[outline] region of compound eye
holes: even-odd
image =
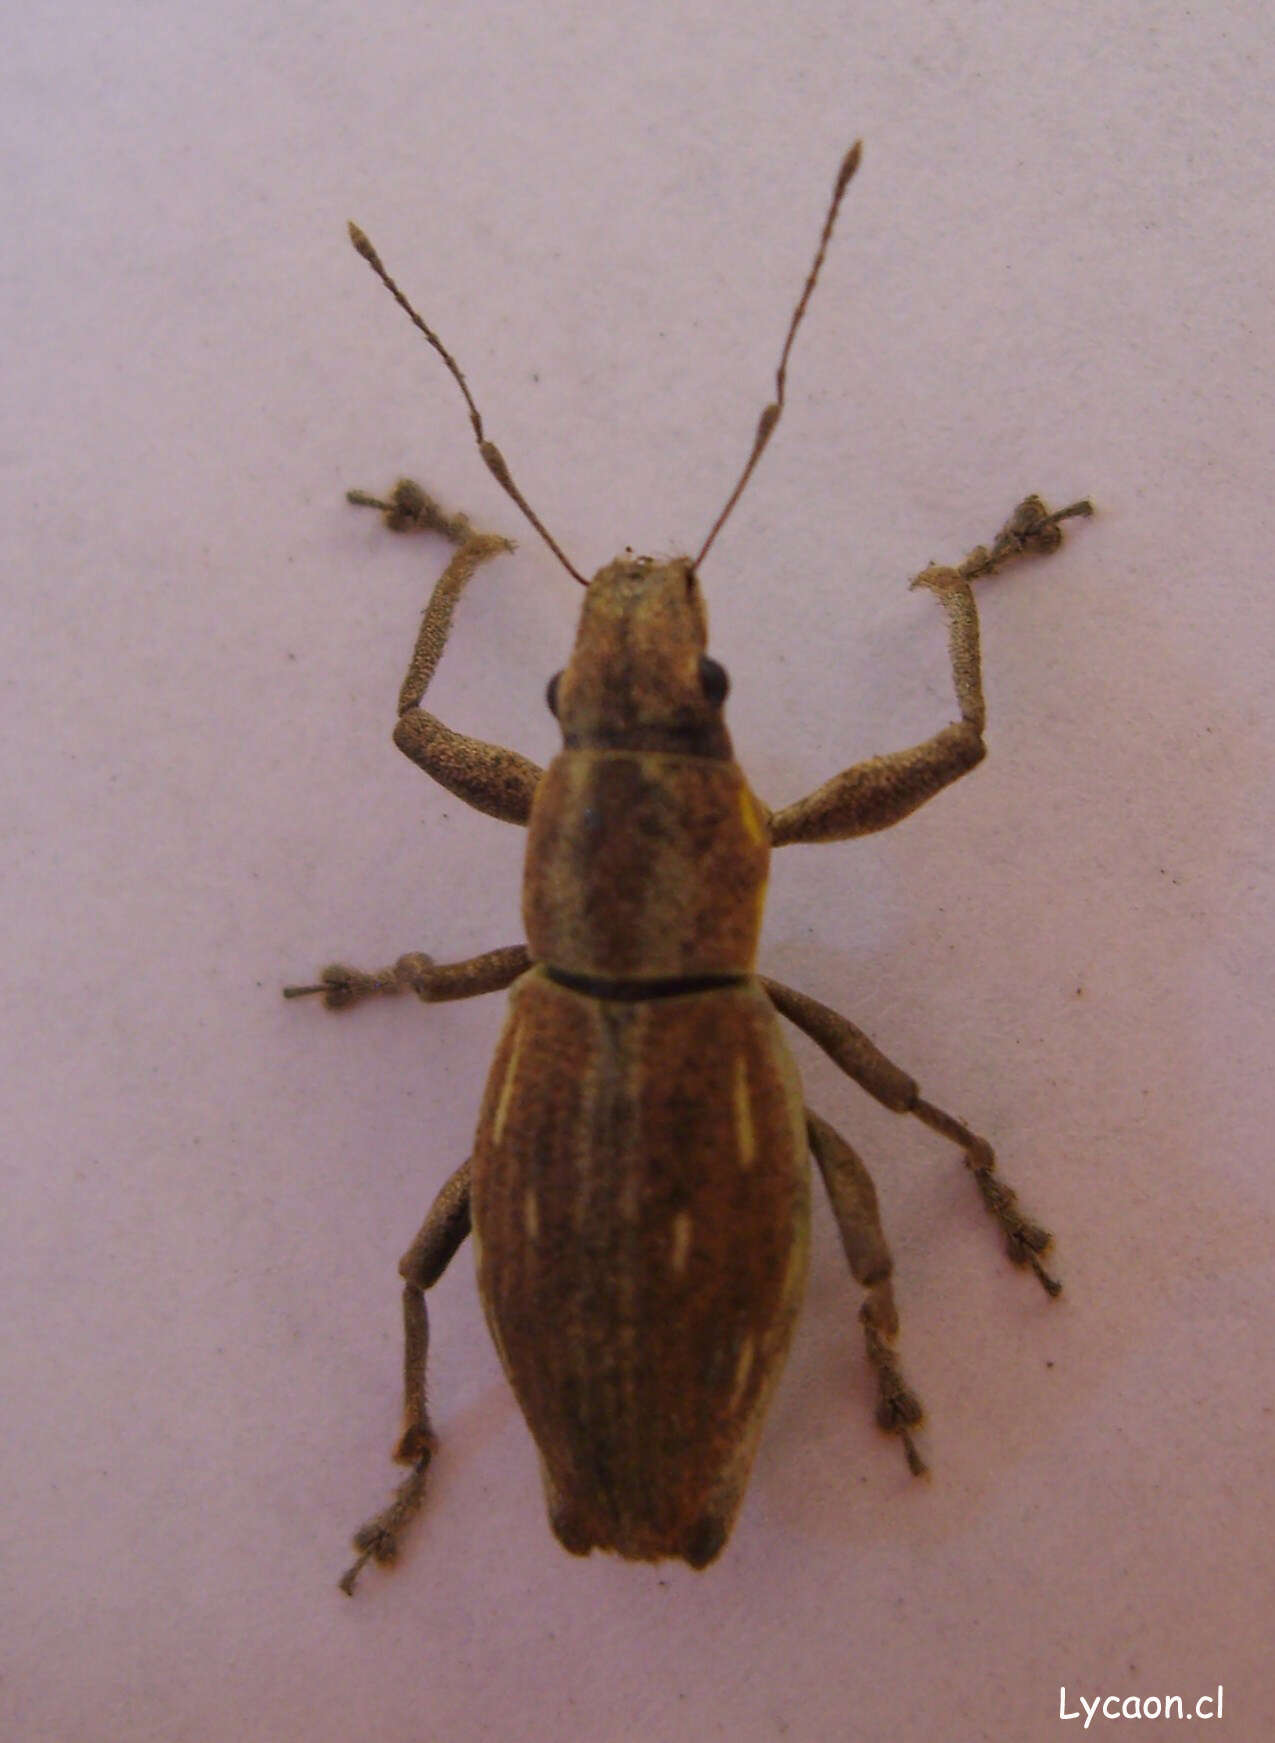
[[[724,667],[708,656],[701,656],[699,664],[699,674],[702,691],[707,700],[714,705],[720,705],[724,702],[729,691],[729,677]]]
[[[549,681],[546,692],[546,700],[549,711],[556,719],[558,712],[558,693],[560,680],[563,672],[559,671],[553,675]]]

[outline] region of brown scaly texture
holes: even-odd
[[[685,976],[747,973],[755,960],[770,851],[765,814],[735,763],[654,753],[566,751],[551,764],[537,788],[530,821],[523,912],[532,958],[578,975],[649,980]]]
[[[702,1567],[723,1545],[741,1498],[766,1407],[787,1350],[805,1276],[808,1209],[807,1144],[799,1084],[768,997],[757,983],[653,1001],[613,1002],[580,995],[534,970],[517,984],[484,1099],[473,1158],[472,1205],[481,1290],[493,1336],[540,1453],[551,1522],[563,1545],[578,1554],[602,1547],[639,1560],[678,1555]]]

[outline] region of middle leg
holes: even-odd
[[[369,997],[398,995],[410,989],[425,1003],[443,1002],[504,990],[531,967],[531,957],[525,945],[506,947],[452,964],[437,964],[423,952],[407,952],[390,967],[376,971],[361,971],[339,963],[323,968],[318,984],[288,986],[283,989],[285,999],[321,994],[327,1010],[344,1010]]]

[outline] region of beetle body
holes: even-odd
[[[539,782],[530,818],[523,912],[535,968],[518,982],[486,1091],[472,1163],[472,1211],[482,1297],[493,1336],[539,1450],[552,1527],[571,1551],[602,1547],[642,1560],[677,1555],[701,1567],[721,1548],[741,1497],[767,1403],[786,1354],[805,1273],[808,1213],[807,1144],[800,1086],[772,1005],[752,974],[769,854],[766,815],[730,754],[715,671],[703,662],[704,612],[689,564],[616,562],[590,584],[573,659],[553,689],[566,746]]]
[[[412,1468],[392,1502],[355,1534],[358,1558],[340,1583],[349,1593],[366,1561],[393,1562],[405,1525],[421,1505],[436,1442],[426,1403],[427,1295],[472,1229],[483,1305],[502,1362],[537,1446],[552,1527],[567,1550],[708,1565],[726,1543],[791,1336],[807,1266],[810,1155],[824,1180],[850,1271],[865,1293],[859,1316],[878,1387],[877,1423],[900,1440],[914,1475],[926,1469],[911,1436],[922,1410],[898,1368],[891,1260],[871,1176],[849,1144],[804,1099],[777,1017],[795,1023],[874,1099],[956,1143],[1014,1263],[1031,1268],[1051,1296],[1061,1287],[1040,1263],[1051,1236],[1021,1213],[986,1140],[936,1105],[846,1017],[754,971],[770,853],[775,846],[849,839],[896,823],[982,761],[985,718],[974,581],[1024,553],[1056,550],[1065,518],[1092,512],[1087,501],[1051,513],[1037,496],[1024,498],[995,539],[952,568],[929,566],[914,579],[943,603],[959,718],[919,744],[853,765],[774,813],[756,799],[734,759],[723,716],[727,676],[708,655],[698,571],[779,421],[791,343],[817,278],[840,200],[859,160],[857,145],[845,157],[746,466],[696,558],[619,557],[589,581],[573,653],[548,690],[564,746],[549,768],[455,731],[422,708],[462,591],[482,563],[511,547],[402,480],[386,502],[354,491],[350,500],[379,508],[392,530],[440,534],[455,547],[426,608],[400,695],[395,744],[432,778],[481,812],[528,829],[523,898],[526,942],[442,966],[418,951],[373,974],[334,964],[288,996],[321,993],[330,1009],[410,989],[427,1004],[511,988],[509,1013],[486,1086],[473,1153],[447,1180],[403,1260],[404,1424],[394,1457]],[[352,241],[442,358],[465,397],[483,462],[572,574],[585,583],[514,485],[453,357],[396,287],[364,233],[351,225]]]
[[[763,1416],[788,1346],[806,1270],[809,1169],[800,1089],[772,1007],[755,980],[708,991],[629,1000],[602,998],[557,984],[539,967],[518,982],[485,1097],[474,1151],[472,1201],[480,1290],[495,1343],[538,1449],[552,1527],[565,1547],[580,1554],[598,1546],[638,1560],[680,1556],[699,1568],[721,1549],[743,1493]]]

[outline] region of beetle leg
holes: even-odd
[[[339,963],[324,967],[317,984],[288,986],[283,989],[284,998],[294,998],[321,993],[327,1010],[342,1010],[372,996],[396,996],[406,991],[414,992],[424,1003],[445,1002],[503,990],[531,967],[531,958],[525,945],[501,948],[461,962],[439,965],[424,953],[412,952],[399,957],[393,966],[374,972],[361,971]]]
[[[1018,1208],[1016,1192],[996,1174],[995,1154],[990,1143],[973,1132],[953,1116],[919,1098],[909,1111],[926,1125],[961,1146],[966,1164],[974,1178],[987,1209],[1004,1231],[1007,1251],[1014,1264],[1030,1267],[1048,1294],[1055,1298],[1062,1293],[1062,1284],[1041,1266],[1040,1257],[1051,1247],[1051,1232],[1024,1216]]]
[[[1008,1255],[1017,1266],[1029,1266],[1051,1297],[1061,1293],[1061,1284],[1041,1265],[1041,1257],[1051,1245],[1050,1232],[1024,1216],[1018,1208],[1016,1194],[996,1173],[993,1146],[954,1117],[922,1099],[917,1082],[885,1056],[850,1020],[808,996],[762,976],[762,983],[776,1009],[810,1037],[849,1076],[888,1109],[912,1115],[959,1146],[988,1211],[1003,1230]]]
[[[411,1247],[400,1262],[399,1271],[404,1280],[404,1405],[402,1430],[393,1455],[396,1461],[413,1467],[388,1506],[360,1528],[352,1540],[359,1557],[338,1583],[351,1596],[358,1576],[368,1559],[387,1566],[397,1559],[401,1533],[422,1504],[426,1477],[437,1443],[427,1408],[426,1377],[429,1331],[425,1293],[439,1278],[470,1231],[470,1165],[468,1161],[452,1175],[440,1191]]]
[[[904,1381],[893,1346],[899,1325],[892,1289],[893,1260],[883,1230],[875,1188],[865,1165],[844,1139],[830,1125],[809,1109],[805,1110],[809,1142],[830,1199],[851,1273],[867,1294],[860,1312],[870,1361],[877,1374],[879,1394],[877,1419],[881,1428],[900,1437],[912,1475],[925,1475],[927,1470],[909,1432],[923,1419],[920,1402]]]
[[[1020,554],[1053,552],[1062,543],[1061,520],[1094,512],[1087,501],[1051,513],[1039,497],[1031,496],[1021,502],[990,547],[977,546],[957,568],[929,566],[910,583],[936,592],[948,616],[951,668],[961,719],[917,746],[853,765],[804,798],[776,811],[769,822],[772,845],[846,839],[885,829],[899,821],[980,762],[986,753],[983,737],[986,713],[982,689],[978,618],[971,584]]]
[[[457,733],[419,707],[450,634],[455,607],[463,590],[481,563],[515,547],[504,537],[476,532],[464,515],[449,516],[416,483],[401,479],[386,501],[357,490],[347,493],[351,503],[378,508],[392,531],[437,531],[455,546],[454,554],[437,582],[424,613],[409,666],[400,691],[394,740],[401,750],[438,783],[475,808],[503,820],[525,825],[541,769],[519,753]]]
[[[799,842],[824,842],[842,840],[882,830],[897,823],[978,764],[986,754],[981,727],[963,720],[910,749],[866,760],[842,772],[809,795],[773,813],[770,822],[770,839],[773,847]]]

